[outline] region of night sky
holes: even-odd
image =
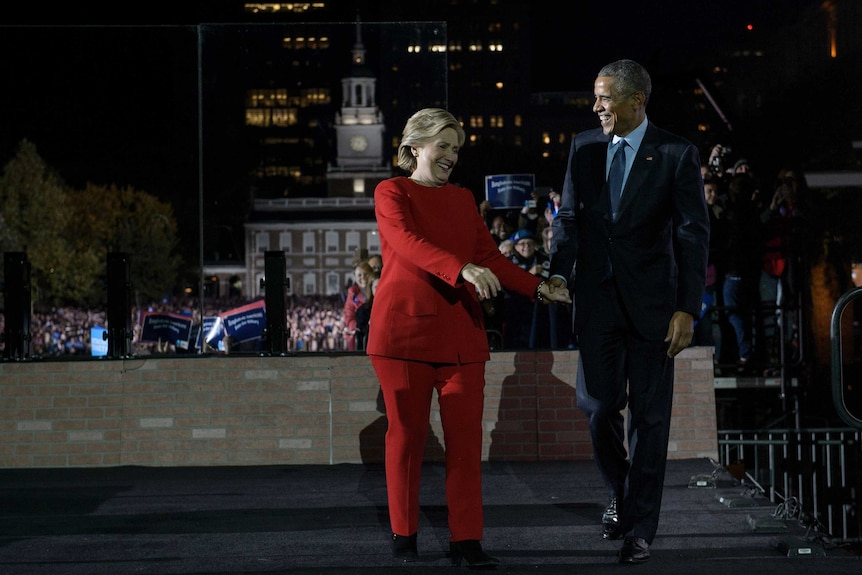
[[[70,184],[79,188],[87,183],[128,185],[168,198],[197,189],[197,101],[188,95],[196,92],[196,48],[193,24],[202,20],[211,21],[228,13],[217,8],[225,2],[205,2],[207,15],[193,3],[175,2],[167,10],[163,1],[136,3],[132,14],[123,3],[106,3],[107,10],[98,9],[99,3],[64,4],[49,11],[37,3],[3,3],[0,9],[0,26],[16,25],[0,31],[0,75],[5,86],[0,92],[0,161],[4,166],[23,137],[33,142],[40,154]],[[726,0],[710,2],[670,0],[659,2],[578,3],[574,14],[562,18],[556,3],[534,4],[534,56],[532,86],[534,91],[591,90],[597,66],[620,57],[634,57],[649,67],[654,75],[683,71],[732,40],[779,26],[814,0]],[[70,25],[113,24],[98,34]],[[116,26],[145,23],[151,26]]]

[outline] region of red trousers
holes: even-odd
[[[393,533],[407,537],[418,531],[419,515],[419,494],[423,455],[429,431],[430,409],[434,388],[437,392],[444,437],[446,476],[445,480],[450,536],[451,541],[481,540],[483,531],[483,513],[481,472],[482,422],[484,404],[485,362],[460,365],[446,365],[371,356],[371,360],[382,389],[388,423],[385,446],[385,463],[390,522]]]

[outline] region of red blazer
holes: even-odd
[[[473,285],[459,279],[460,271],[467,262],[490,268],[499,278],[504,288],[528,296],[534,296],[540,279],[517,266],[500,253],[478,211],[472,191],[450,184],[439,188],[422,186],[405,177],[397,177],[380,182],[375,191],[375,209],[384,265],[371,313],[367,354],[430,362],[465,363],[488,361],[490,357],[482,309]]]

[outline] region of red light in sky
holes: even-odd
[[[752,28],[754,28],[752,24],[749,24],[745,27],[750,31],[754,29]]]

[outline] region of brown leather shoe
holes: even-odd
[[[630,536],[626,536],[619,553],[619,562],[631,564],[642,563],[646,561],[650,558],[649,545],[644,538]]]

